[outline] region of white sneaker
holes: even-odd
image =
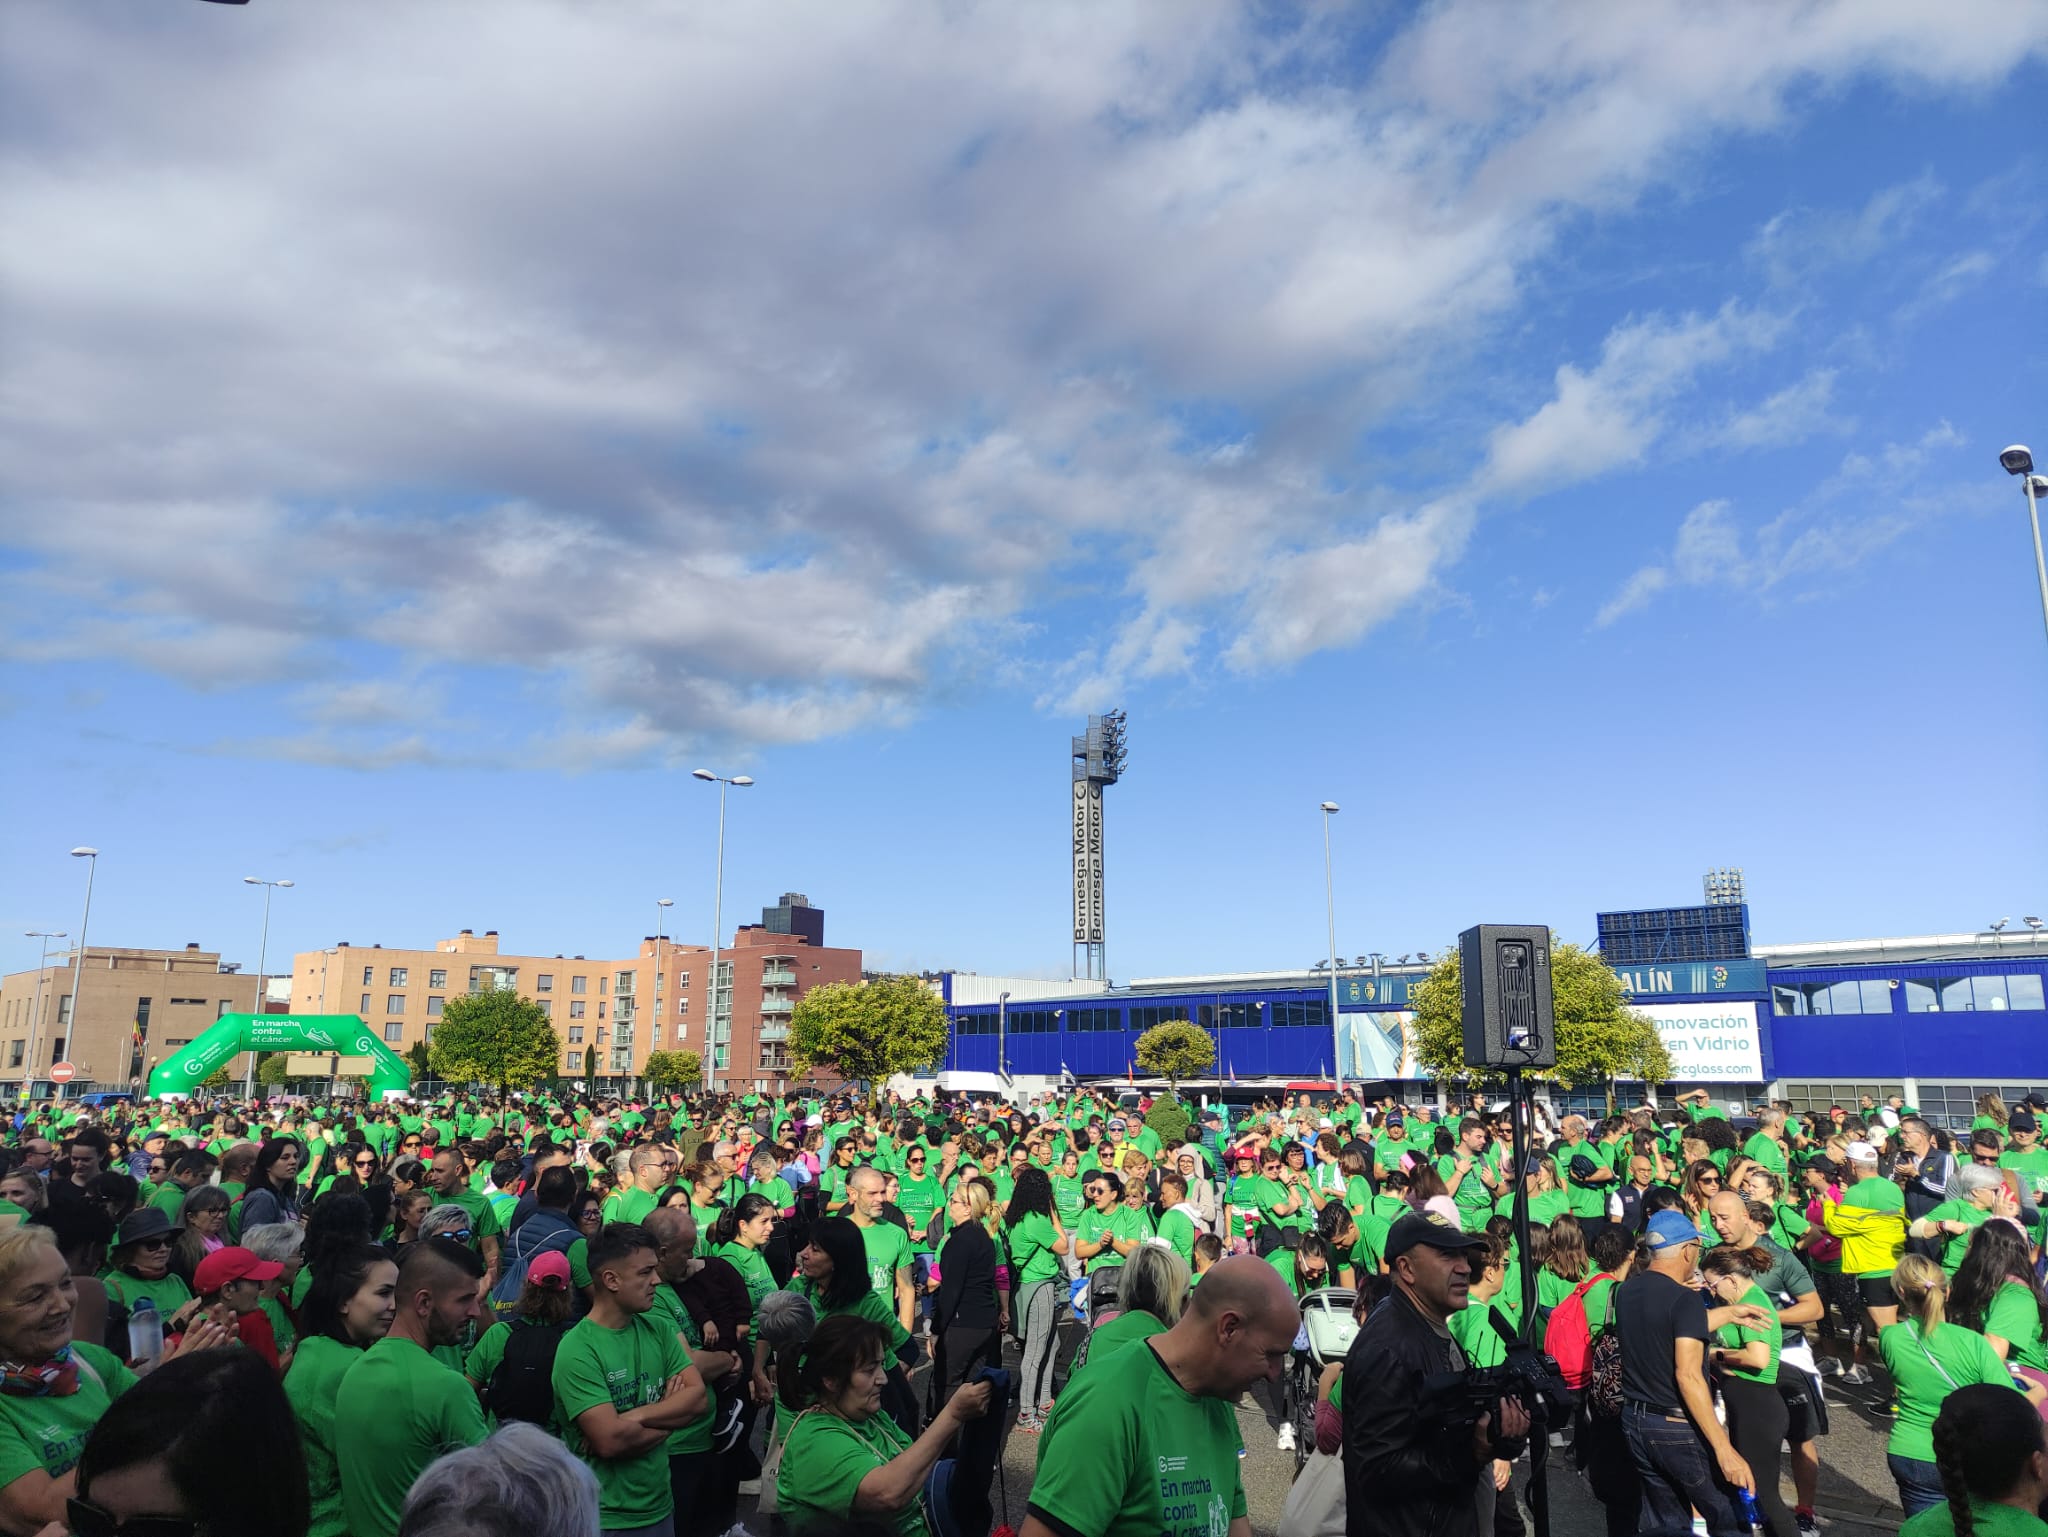
[[[1282,1451],[1293,1451],[1296,1447],[1296,1438],[1294,1428],[1291,1423],[1281,1425],[1277,1437],[1277,1448]]]
[[[1831,1357],[1819,1357],[1816,1362],[1816,1372],[1823,1377],[1840,1377],[1843,1373],[1844,1369],[1840,1361]]]
[[[1867,1368],[1861,1365],[1857,1365],[1841,1373],[1840,1381],[1846,1385],[1869,1385],[1873,1379]]]

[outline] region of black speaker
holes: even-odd
[[[1550,931],[1542,925],[1478,925],[1460,934],[1464,1057],[1469,1068],[1548,1068],[1556,1065]]]

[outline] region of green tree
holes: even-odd
[[[563,1048],[552,1024],[536,1003],[508,990],[495,989],[449,998],[434,1031],[429,1053],[434,1075],[446,1080],[494,1085],[502,1094],[514,1088],[527,1089],[553,1076]]]
[[[662,1051],[650,1052],[644,1068],[644,1075],[650,1084],[659,1085],[695,1084],[701,1082],[702,1062],[700,1054],[694,1050]]]
[[[1163,1145],[1169,1146],[1187,1139],[1193,1118],[1187,1109],[1175,1097],[1161,1097],[1155,1100],[1145,1116],[1145,1125],[1159,1137]]]
[[[1213,1066],[1215,1059],[1214,1043],[1208,1033],[1185,1018],[1167,1020],[1145,1031],[1136,1044],[1136,1062],[1150,1073],[1167,1079],[1177,1100],[1179,1080],[1198,1075]]]
[[[791,1017],[788,1041],[790,1060],[799,1073],[826,1066],[845,1079],[866,1081],[872,1092],[894,1074],[932,1067],[942,1059],[948,1038],[943,1001],[923,982],[915,976],[880,976],[857,983],[828,984],[808,991],[797,1003]]]
[[[279,1087],[288,1081],[288,1054],[281,1052],[265,1054],[259,1061],[256,1071],[256,1081],[261,1084]]]
[[[231,1076],[227,1067],[224,1064],[201,1082],[201,1087],[213,1090],[226,1090],[236,1081]]]
[[[415,1082],[432,1076],[429,1047],[423,1042],[416,1042],[405,1050],[404,1056],[412,1071]]]
[[[1626,1078],[1654,1084],[1668,1080],[1673,1066],[1654,1025],[1647,1016],[1628,1009],[1619,978],[1597,955],[1552,937],[1551,963],[1557,1062],[1555,1069],[1533,1070],[1530,1075],[1578,1086],[1605,1082],[1611,1097],[1613,1079]],[[1436,1076],[1497,1081],[1503,1076],[1497,1069],[1473,1073],[1464,1062],[1461,971],[1458,950],[1453,945],[1423,980],[1411,988],[1417,1061]]]

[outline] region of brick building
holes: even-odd
[[[0,978],[0,1079],[13,1098],[31,1071],[37,1098],[52,1092],[48,1072],[55,1061],[71,1061],[77,1076],[64,1092],[137,1091],[150,1068],[211,1026],[222,1014],[255,1011],[257,977],[222,966],[220,953],[204,951],[195,942],[175,951],[86,945],[73,1024],[73,951],[54,953],[40,975],[35,968]],[[34,1030],[34,1062],[28,1060],[31,1022],[41,1016]],[[240,1074],[246,1062],[238,1057],[230,1072]]]

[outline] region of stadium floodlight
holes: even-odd
[[[2037,916],[2027,916],[2022,919],[2029,928],[2038,932],[2043,926],[2043,920]]]
[[[2002,933],[2011,921],[2009,916],[1988,924],[1989,932],[1996,934]]]

